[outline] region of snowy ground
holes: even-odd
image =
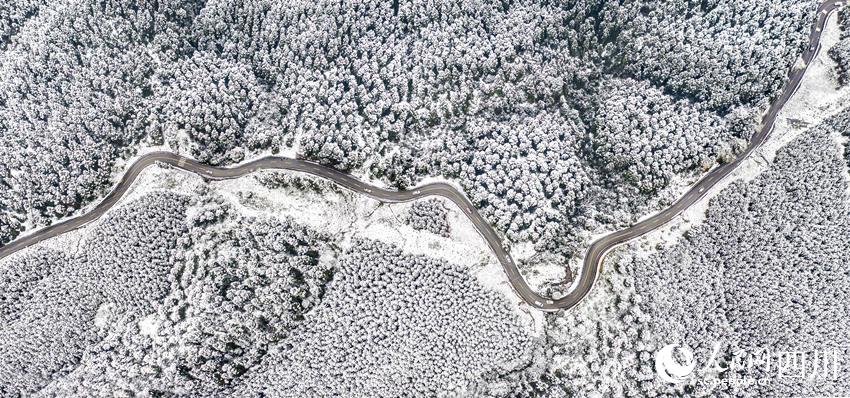
[[[551,282],[561,283],[567,276],[566,272],[567,268],[563,263],[558,262],[548,261],[539,254],[534,248],[534,242],[519,242],[511,244],[511,256],[517,263],[531,262],[534,266],[529,270],[524,270],[523,275],[530,286],[542,286]]]
[[[292,188],[269,189],[250,176],[237,179],[211,183],[214,188],[242,212],[254,215],[273,215],[281,217],[292,217],[301,223],[332,234],[338,238],[338,245],[343,249],[357,237],[362,237],[396,245],[405,252],[444,260],[451,263],[469,267],[483,285],[502,293],[534,334],[542,333],[542,314],[536,311],[530,311],[513,291],[500,264],[490,251],[486,243],[466,217],[460,213],[452,202],[443,200],[449,211],[450,239],[424,231],[417,231],[406,224],[405,218],[411,203],[389,205],[348,191],[316,193]],[[250,204],[240,200],[240,193],[251,192],[255,199]]]

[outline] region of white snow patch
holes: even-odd
[[[423,178],[418,182],[417,186],[421,186],[434,183],[443,183],[449,185],[453,187],[458,191],[465,194],[465,192],[461,185],[459,181],[453,179],[449,179],[441,176],[429,176],[424,178]]]
[[[151,314],[139,320],[138,325],[140,334],[145,335],[152,337],[158,334],[159,327],[159,323],[156,314]]]
[[[389,190],[395,190],[394,188],[389,186],[384,181],[373,178],[372,177],[369,171],[369,166],[363,166],[363,167],[350,171],[350,174],[359,180],[373,186]]]
[[[109,321],[114,311],[114,304],[108,303],[99,305],[98,310],[97,310],[93,321],[95,326],[99,328],[103,328],[109,325]]]
[[[358,208],[349,198],[352,194],[348,192],[338,192],[330,190],[324,190],[321,195],[304,190],[289,188],[271,189],[263,185],[254,177],[266,173],[282,173],[294,175],[302,175],[310,179],[306,174],[288,171],[261,171],[238,179],[211,182],[210,184],[217,192],[230,201],[233,206],[246,215],[257,216],[268,216],[289,217],[304,225],[320,231],[329,232],[334,234],[347,230],[359,213],[368,212],[368,209]],[[249,206],[239,198],[239,192],[250,193],[254,198]],[[317,178],[316,181],[325,181]]]
[[[518,242],[511,245],[510,249],[510,253],[512,258],[517,261],[525,261],[536,255],[537,253],[532,242],[526,241],[524,242]]]
[[[130,202],[155,191],[170,190],[186,193],[190,192],[204,183],[202,178],[192,173],[178,171],[168,168],[157,166],[153,166],[147,168],[140,173],[137,179],[120,200],[109,212],[113,211]]]
[[[260,158],[268,156],[276,156],[293,158],[297,158],[298,153],[300,146],[300,141],[295,141],[293,147],[281,147],[277,153],[273,153],[269,150],[259,152],[253,157]]]
[[[452,238],[446,238],[424,231],[415,230],[404,222],[404,218],[410,207],[410,203],[378,206],[370,217],[357,220],[353,229],[358,235],[395,244],[410,253],[425,255],[460,265],[483,264],[489,262],[496,262],[484,240],[464,216],[458,217],[458,213],[451,203],[446,203],[449,213],[449,224]],[[445,202],[450,201],[441,199]]]
[[[556,285],[560,286],[564,283],[567,276],[567,269],[575,270],[574,265],[576,257],[573,257],[567,265],[560,262],[547,261],[535,263],[531,272],[521,272],[527,284],[532,287],[535,291],[540,292],[547,286]],[[580,272],[581,267],[579,262],[579,271],[574,271],[572,284],[576,283],[576,278]]]

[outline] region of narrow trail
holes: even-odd
[[[441,183],[429,184],[403,191],[393,191],[370,185],[342,172],[310,161],[280,157],[266,157],[232,167],[224,168],[207,165],[170,152],[157,152],[144,155],[132,164],[112,191],[90,211],[79,216],[67,219],[17,239],[0,248],[0,259],[39,242],[79,228],[101,217],[121,199],[144,169],[158,163],[167,164],[179,169],[197,174],[209,180],[222,180],[238,178],[262,170],[287,170],[305,173],[329,180],[347,189],[386,203],[405,202],[433,196],[443,197],[453,202],[468,217],[500,262],[515,292],[530,306],[545,311],[553,311],[572,308],[586,296],[597,280],[605,255],[616,247],[663,226],[699,200],[719,182],[731,173],[769,137],[778,114],[799,87],[808,66],[820,50],[821,34],[831,12],[843,5],[843,1],[830,0],[820,4],[817,13],[817,20],[811,31],[809,45],[802,55],[806,67],[792,71],[782,93],[772,104],[762,121],[761,128],[751,137],[747,149],[730,162],[721,165],[708,173],[677,201],[662,211],[625,229],[611,233],[592,243],[586,254],[580,276],[569,293],[558,299],[541,296],[530,288],[504,246],[498,234],[463,194],[450,185]]]

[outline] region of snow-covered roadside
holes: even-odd
[[[449,210],[448,217],[452,237],[447,238],[427,232],[415,230],[404,221],[411,203],[383,204],[364,196],[347,192],[313,192],[290,188],[271,189],[264,186],[251,175],[239,179],[216,182],[210,184],[237,209],[244,214],[259,216],[291,217],[300,223],[338,237],[337,245],[344,250],[357,236],[396,245],[406,253],[431,257],[467,267],[485,287],[503,294],[523,321],[536,336],[543,332],[543,314],[529,310],[513,291],[500,264],[490,251],[486,243],[468,219],[448,200],[442,199]],[[252,200],[248,202],[240,199],[246,193],[252,194]]]
[[[156,152],[171,152],[191,156],[184,151],[165,145],[151,145],[147,142],[143,142],[137,147],[134,155],[126,158],[117,160],[112,169],[109,185],[101,189],[100,196],[64,217],[55,217],[51,219],[50,225],[88,213],[94,209],[118,183],[132,164],[144,156]],[[161,168],[149,168],[144,170],[128,192],[115,207],[119,207],[132,198],[136,198],[157,188],[158,183],[149,184],[145,181],[147,173]],[[74,247],[83,235],[78,235],[79,229],[46,241],[45,245],[59,249],[67,249],[72,242]],[[275,154],[268,150],[251,153],[251,157],[239,163],[243,163],[270,156],[278,156],[295,158],[298,150],[298,144],[291,148],[283,148]],[[26,221],[23,225],[24,229],[15,239],[19,239],[40,231],[44,226],[32,225],[30,221]],[[200,177],[192,175],[198,184],[202,181]],[[140,190],[140,194],[131,197],[132,192]],[[169,173],[166,177],[173,177]]]
[[[404,222],[404,216],[408,213],[411,203],[387,205],[379,207],[371,217],[358,220],[354,229],[357,235],[397,245],[406,252],[444,260],[450,263],[467,266],[470,270],[485,287],[503,294],[520,317],[537,334],[542,333],[543,321],[542,314],[536,311],[528,311],[524,303],[513,290],[500,263],[493,255],[486,243],[468,219],[449,200],[441,199],[449,210],[448,220],[452,237],[447,238],[424,231],[417,231]]]
[[[193,174],[180,172],[160,167],[150,167],[143,170],[132,185],[120,200],[101,217],[77,229],[43,241],[37,244],[18,251],[3,260],[25,254],[34,248],[41,246],[72,255],[86,239],[88,229],[99,224],[115,210],[149,193],[160,190],[179,190],[183,192],[189,192],[204,182],[201,178]],[[101,202],[97,201],[69,216],[55,221],[57,222],[84,214]],[[22,237],[40,231],[41,227],[26,231],[18,237]]]
[[[750,181],[764,171],[773,160],[778,150],[807,130],[843,110],[850,101],[850,87],[839,87],[835,63],[827,52],[840,40],[840,27],[837,20],[838,12],[833,12],[828,19],[821,37],[821,50],[810,64],[798,90],[778,115],[773,131],[767,141],[761,146],[729,176],[718,183],[699,200],[670,222],[640,238],[637,245],[641,250],[635,255],[644,256],[654,252],[657,247],[675,244],[685,232],[704,221],[710,199],[737,180]],[[684,176],[677,177],[644,208],[653,209],[637,217],[637,222],[655,215],[692,188],[708,170],[703,170]],[[585,247],[613,231],[610,225],[601,225],[595,230],[585,234]],[[551,270],[539,278],[529,278],[529,285],[539,287],[545,282],[562,276]],[[584,258],[577,256],[570,264],[570,269],[576,271],[572,288],[579,277]]]
[[[447,207],[451,237],[447,238],[427,232],[415,230],[404,221],[412,203],[387,205],[361,195],[342,190],[323,189],[319,192],[307,189],[289,188],[270,188],[262,184],[256,177],[266,173],[279,173],[315,180],[321,185],[326,184],[323,180],[296,172],[264,171],[237,179],[205,183],[200,176],[168,167],[153,166],[143,170],[124,196],[101,218],[77,230],[43,241],[40,245],[68,253],[74,251],[86,239],[89,228],[97,225],[111,212],[151,192],[162,190],[170,190],[185,194],[193,192],[206,184],[230,203],[234,209],[248,216],[287,217],[314,229],[328,233],[338,239],[334,243],[344,250],[357,236],[396,245],[408,253],[427,256],[467,267],[485,287],[503,294],[531,333],[538,335],[543,331],[543,314],[529,310],[512,290],[501,266],[471,222],[449,200],[441,199]],[[145,154],[168,148],[148,147],[134,158],[128,160],[128,164]],[[18,255],[28,252],[29,248],[14,254]]]
[[[260,183],[255,177],[267,173],[280,173],[314,179],[305,174],[285,171],[262,171],[257,173],[230,180],[211,182],[210,186],[244,214],[252,216],[267,216],[290,217],[302,224],[317,230],[335,234],[346,230],[356,218],[369,211],[367,207],[359,206],[349,198],[352,194],[347,191],[326,191],[319,195],[302,189],[288,188],[271,189]],[[251,201],[241,200],[242,195],[251,195]]]
[[[769,139],[759,149],[755,156],[762,156],[769,161],[773,161],[777,151],[805,131],[834,115],[846,107],[847,101],[850,97],[850,86],[840,87],[838,81],[837,66],[834,60],[828,55],[828,51],[840,41],[840,26],[837,19],[839,13],[833,12],[830,16],[821,37],[822,48],[809,66],[798,90],[778,115],[774,129]],[[746,178],[750,179],[762,171],[763,167],[753,174],[747,174]],[[743,166],[738,170],[744,170]]]
[[[828,19],[821,37],[822,48],[810,64],[797,91],[777,116],[773,131],[768,139],[728,177],[719,182],[698,201],[688,208],[679,216],[663,227],[655,230],[640,239],[638,255],[649,255],[659,245],[664,246],[674,244],[688,230],[700,224],[704,221],[710,200],[735,181],[750,181],[767,169],[775,157],[778,150],[807,130],[843,110],[850,99],[850,86],[839,87],[835,63],[827,53],[840,39],[840,29],[837,19],[837,12],[833,12]],[[648,214],[641,218],[652,216]],[[683,192],[688,190],[687,185]]]
[[[571,258],[568,264],[556,263],[535,264],[531,270],[522,272],[526,282],[536,290],[540,292],[546,285],[561,283],[565,280],[567,268],[572,274],[572,283],[563,291],[572,291],[576,287],[582,272],[585,252],[581,251]],[[676,176],[667,187],[660,191],[658,195],[646,204],[644,208],[653,210],[635,216],[631,223],[637,222],[650,217],[661,211],[687,192],[709,169],[691,173],[685,176]],[[616,231],[615,226],[609,223],[599,223],[595,229],[580,232],[582,247],[586,249],[594,242]],[[514,259],[519,262],[540,254],[533,250],[533,242],[513,243],[514,250],[511,254]],[[623,216],[618,218],[627,219],[634,216],[622,211]]]
[[[99,197],[94,200],[75,210],[68,215],[63,217],[55,217],[51,219],[50,225],[88,213],[100,203],[114,188],[119,182],[129,167],[133,163],[143,156],[153,152],[164,151],[172,152],[174,150],[167,146],[156,146],[148,145],[143,143],[137,148],[137,152],[132,156],[125,159],[118,159],[114,165],[113,164],[109,185],[101,188]],[[38,226],[34,225],[28,220],[23,225],[25,229],[15,239],[19,239],[40,231],[45,226]],[[69,239],[72,243],[78,241],[80,237],[74,238],[70,237],[76,234],[79,230],[64,234],[69,236],[60,236],[50,240],[44,244],[50,245],[50,242],[62,242]],[[136,189],[136,186],[144,176],[140,175],[140,179],[130,190]],[[143,174],[149,172],[146,169]]]

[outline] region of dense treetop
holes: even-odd
[[[44,225],[100,196],[114,174],[113,166],[142,143],[161,144],[213,164],[235,163],[257,152],[296,148],[299,154],[343,170],[363,170],[396,186],[410,186],[426,175],[456,178],[487,217],[513,239],[538,241],[541,247],[566,247],[589,216],[610,212],[613,203],[637,206],[678,175],[715,162],[747,130],[732,125],[754,114],[779,88],[805,41],[815,1],[691,1],[522,1],[492,2],[350,1],[279,2],[261,1],[157,2],[85,1],[66,4],[13,1],[0,6],[0,212],[0,242],[14,238],[26,225]],[[636,189],[610,189],[625,181]]]

